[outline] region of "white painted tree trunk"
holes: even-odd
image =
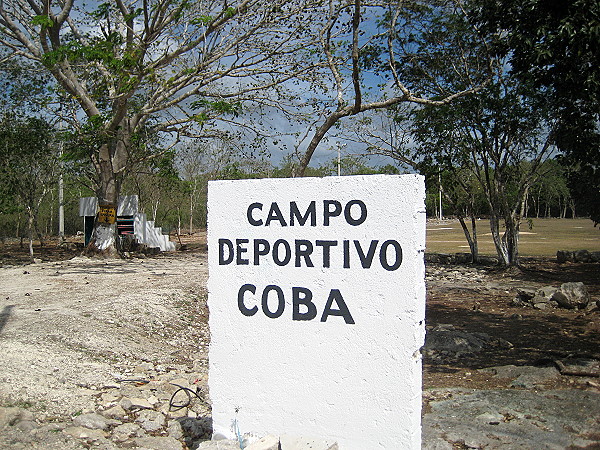
[[[101,252],[112,253],[112,249],[116,250],[116,224],[108,224],[98,223],[95,228],[93,238],[95,247]]]
[[[99,206],[111,206],[117,209],[119,196],[124,172],[128,159],[127,146],[129,142],[129,125],[126,119],[122,121],[117,140],[110,144],[102,144],[93,158],[95,168],[97,173],[99,184],[97,193]],[[100,253],[106,256],[116,256],[119,252],[117,245],[117,228],[116,223],[110,224],[96,221],[91,241],[86,249],[86,253],[91,255]]]

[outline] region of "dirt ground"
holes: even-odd
[[[473,371],[482,368],[505,365],[526,365],[539,366],[552,365],[554,361],[569,358],[600,359],[600,315],[597,309],[591,312],[562,309],[541,310],[512,306],[511,302],[519,289],[527,288],[531,289],[549,285],[557,287],[566,282],[584,282],[593,300],[600,300],[600,264],[558,264],[551,258],[523,258],[522,270],[508,272],[494,267],[482,269],[486,277],[480,283],[469,280],[435,280],[430,278],[428,283],[426,320],[429,327],[441,324],[451,324],[461,330],[469,332],[482,332],[494,337],[504,339],[514,345],[511,349],[496,348],[461,357],[445,364],[424,359],[424,383],[425,387],[458,386],[474,388],[491,388],[500,387],[499,381]],[[577,377],[566,377],[557,381],[558,384],[578,384]],[[446,267],[448,272],[452,274],[452,267]]]
[[[207,324],[206,289],[207,270],[205,236],[200,234],[181,239],[181,250],[175,253],[151,256],[135,255],[123,260],[99,260],[80,257],[82,245],[78,238],[71,238],[65,248],[49,242],[44,248],[35,247],[37,264],[29,264],[27,250],[15,242],[0,245],[0,407],[18,406],[33,411],[38,423],[57,421],[96,409],[101,390],[141,372],[150,365],[155,373],[193,377],[203,386],[206,382],[209,335]],[[427,329],[446,324],[465,332],[482,333],[511,342],[511,348],[496,347],[477,352],[439,358],[424,357],[424,389],[464,388],[486,390],[506,389],[506,381],[479,369],[508,365],[546,367],[555,365],[555,361],[576,358],[600,360],[600,314],[597,308],[586,311],[558,309],[544,310],[512,306],[511,302],[519,289],[561,284],[568,281],[584,281],[594,301],[600,300],[600,264],[560,264],[548,258],[524,259],[522,269],[508,272],[494,267],[460,268],[432,264],[427,266]],[[600,377],[564,375],[548,381],[544,389],[573,389],[600,394]],[[17,445],[19,439],[12,436],[13,448],[29,448]],[[49,444],[31,448],[59,448]]]

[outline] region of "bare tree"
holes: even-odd
[[[310,63],[302,52],[308,47],[311,37],[307,30],[311,9],[309,2],[276,0],[266,2],[255,0],[193,2],[165,0],[116,0],[95,4],[96,10],[72,0],[54,1],[3,0],[0,4],[0,44],[11,50],[13,58],[24,58],[44,66],[51,73],[58,85],[79,106],[79,113],[73,117],[73,125],[81,138],[80,145],[94,164],[95,188],[100,205],[114,210],[124,177],[142,160],[157,156],[145,144],[147,137],[167,133],[162,148],[174,145],[183,136],[204,137],[220,133],[210,126],[216,119],[243,113],[244,102],[258,98],[265,102],[267,91],[286,81],[310,72]],[[116,253],[115,225],[97,221],[88,252]]]
[[[371,111],[387,109],[405,103],[420,105],[439,106],[447,104],[455,99],[478,91],[486,81],[488,66],[484,68],[470,78],[468,83],[453,91],[448,91],[440,87],[427,92],[417,92],[403,77],[410,72],[412,78],[417,72],[419,77],[432,79],[436,76],[434,72],[424,71],[420,64],[420,54],[411,54],[410,36],[418,38],[435,15],[443,14],[450,10],[455,14],[464,14],[459,2],[438,2],[434,0],[366,2],[360,0],[346,1],[329,0],[325,21],[319,32],[320,52],[329,71],[330,91],[335,97],[321,112],[322,118],[313,132],[294,172],[294,176],[303,176],[317,147],[331,129],[342,119]],[[368,96],[365,92],[365,79],[374,77],[373,72],[385,72],[385,85],[377,94]]]
[[[34,260],[33,246],[34,232],[38,237],[42,246],[43,238],[39,228],[38,221],[40,206],[57,181],[59,168],[59,157],[54,140],[54,131],[48,123],[38,118],[23,118],[9,114],[5,114],[0,119],[0,193],[14,196],[16,204],[26,209],[27,215],[30,260]]]

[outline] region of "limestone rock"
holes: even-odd
[[[21,417],[22,412],[25,411],[20,408],[16,407],[0,407],[0,429],[1,429],[7,426],[11,426],[15,424]]]
[[[100,429],[91,429],[79,426],[73,426],[65,428],[64,433],[69,435],[78,439],[84,439],[94,441],[106,437],[107,433]]]
[[[130,438],[136,436],[141,436],[143,433],[139,425],[132,423],[125,423],[114,428],[113,433],[113,438],[117,441],[122,442],[126,441]]]
[[[600,361],[596,359],[582,358],[569,358],[571,359],[556,360],[555,363],[562,374],[583,376],[600,377]]]
[[[136,420],[144,430],[151,432],[160,430],[164,427],[166,423],[166,419],[164,415],[158,411],[150,410],[143,410],[140,411]]]
[[[595,263],[600,262],[600,252],[597,251],[591,252],[587,250],[570,251],[559,250],[557,253],[557,262],[560,264],[567,262],[588,263]]]
[[[591,255],[589,251],[587,250],[579,250],[575,252],[574,253],[574,261],[578,262],[587,263],[591,262]]]
[[[114,393],[107,392],[101,394],[101,399],[103,404],[106,405],[110,405],[115,403],[119,400],[120,396]]]
[[[246,450],[281,450],[280,439],[276,436],[268,435],[251,444],[246,447],[245,446]]]
[[[15,427],[21,431],[25,432],[29,432],[33,430],[38,428],[38,424],[34,421],[30,420],[22,420],[18,422],[17,422],[15,426]]]
[[[202,442],[198,445],[197,450],[239,450],[240,446],[237,440],[219,440],[215,441],[208,441]]]
[[[531,389],[550,380],[556,379],[559,375],[559,371],[554,367],[545,367],[523,366],[507,365],[481,369],[480,371],[494,374],[498,378],[503,378],[510,379],[509,387]]]
[[[212,421],[208,418],[198,418],[185,417],[176,419],[180,424],[187,439],[191,441],[196,441],[196,440],[209,438],[212,431]]]
[[[103,430],[107,429],[111,425],[119,423],[107,418],[99,414],[95,413],[90,413],[88,414],[84,414],[74,417],[73,422],[74,426],[79,427],[83,427],[91,429],[99,429]]]
[[[102,415],[108,418],[113,419],[124,419],[127,414],[123,408],[119,405],[116,405],[102,412]]]
[[[184,431],[179,421],[175,420],[170,420],[168,423],[167,432],[168,430],[168,435],[173,438],[179,440],[183,440],[185,436],[184,435]]]
[[[519,290],[516,297],[512,303],[515,306],[524,306],[533,307],[537,309],[546,309],[550,307],[560,306],[568,309],[585,308],[590,302],[590,296],[584,284],[580,282],[563,283],[560,288],[549,286],[543,287],[534,292],[526,289]]]
[[[573,252],[560,250],[558,251],[557,252],[557,263],[562,264],[566,262],[573,262]]]
[[[561,306],[572,309],[577,308],[585,308],[590,301],[590,295],[585,285],[581,282],[572,282],[568,283],[562,283],[560,290],[560,295],[556,295],[552,298]]]
[[[183,450],[183,445],[179,441],[171,437],[144,437],[135,439],[135,443],[139,448],[141,450]]]
[[[498,347],[503,348],[511,348],[513,344],[502,339],[494,338],[485,333],[471,333],[463,331],[443,328],[439,326],[435,328],[427,331],[424,348],[424,352],[470,353],[478,352],[486,348]]]
[[[125,397],[119,402],[120,406],[126,410],[143,409],[153,409],[152,405],[144,398],[131,398]]]

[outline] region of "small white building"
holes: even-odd
[[[121,236],[133,235],[137,242],[151,248],[158,248],[162,251],[175,251],[175,243],[171,242],[168,235],[162,234],[162,227],[154,227],[154,221],[148,221],[146,215],[138,212],[139,199],[137,195],[131,195],[118,197],[117,216],[117,232]],[[96,197],[85,197],[79,199],[79,215],[84,218],[84,226],[85,246],[89,243],[92,235],[95,219],[98,212],[98,201]]]

